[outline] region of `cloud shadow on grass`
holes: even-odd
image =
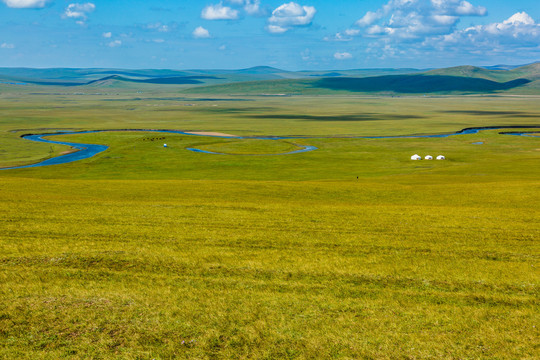
[[[440,113],[455,114],[460,114],[476,116],[499,116],[510,117],[531,118],[540,118],[540,114],[534,114],[517,111],[501,111],[479,110],[445,110],[443,111],[439,111]]]
[[[455,76],[429,75],[388,75],[386,76],[381,76],[358,78],[345,77],[337,78],[324,78],[319,80],[314,83],[314,87],[323,88],[334,90],[344,90],[352,92],[384,92],[407,93],[418,94],[446,92],[483,92],[487,93],[496,91],[507,90],[527,84],[531,81],[527,79],[518,79],[503,83],[488,80],[479,78],[471,78]]]
[[[244,116],[249,118],[264,119],[289,120],[320,121],[370,121],[393,120],[399,120],[418,119],[425,118],[424,116],[416,115],[386,114],[368,113],[364,113],[362,114],[336,115],[298,115],[280,114],[258,115]]]

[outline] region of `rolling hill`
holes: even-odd
[[[481,78],[499,82],[502,82],[514,80],[522,78],[527,79],[532,81],[540,79],[540,62],[535,63],[506,70],[500,69],[492,69],[470,66],[461,66],[428,71],[423,74],[428,75],[434,75],[453,76],[477,78]]]
[[[122,69],[86,69],[64,68],[42,69],[18,68],[0,68],[0,82],[2,89],[18,86],[46,86],[76,88],[82,91],[87,87],[94,89],[100,87],[138,90],[143,90],[149,86],[177,86],[179,90],[189,94],[276,95],[325,94],[340,93],[395,94],[446,94],[507,93],[540,94],[540,62],[517,67],[502,65],[487,67],[463,66],[429,70],[407,69],[363,69],[316,71],[289,71],[266,66],[260,66],[236,70],[187,70],[147,69],[134,70]]]

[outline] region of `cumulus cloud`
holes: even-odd
[[[268,20],[267,30],[272,33],[283,33],[294,27],[305,26],[310,25],[316,13],[315,7],[311,6],[302,6],[294,2],[283,4],[277,8],[272,12],[272,16]]]
[[[499,22],[471,26],[466,28],[457,25],[466,17],[478,17],[487,15],[487,9],[476,5],[473,0],[388,0],[379,8],[365,13],[349,28],[324,39],[330,41],[351,41],[358,37],[362,37],[365,44],[367,57],[381,59],[396,57],[411,61],[420,57],[446,58],[451,57],[458,59],[477,57],[479,61],[489,55],[491,58],[508,59],[537,59],[540,54],[540,24],[526,12],[518,12]]]
[[[107,45],[107,46],[112,48],[121,46],[122,45],[122,41],[120,40],[116,40],[109,42]]]
[[[5,49],[11,49],[15,48],[14,44],[4,43],[3,42],[0,46],[0,48]]]
[[[502,22],[504,23],[501,24],[497,26],[500,28],[507,28],[511,26],[512,25],[535,25],[535,21],[525,12],[520,12],[515,14],[508,19]]]
[[[356,22],[356,25],[363,27],[368,26],[372,24],[383,17],[385,12],[381,11],[376,12],[368,11],[363,17]]]
[[[262,11],[260,7],[260,0],[252,0],[254,1],[249,0],[245,0],[244,9],[249,15],[255,15],[262,14]]]
[[[479,6],[477,7],[473,6],[473,5],[466,1],[461,1],[459,5],[456,9],[456,13],[457,15],[478,16],[483,16],[487,14],[487,9],[484,7]]]
[[[337,52],[334,54],[334,58],[338,60],[346,60],[351,59],[353,58],[352,54],[351,54],[347,52]]]
[[[421,40],[427,37],[452,33],[463,16],[483,16],[487,14],[486,8],[474,5],[467,1],[459,0],[391,0],[376,11],[367,11],[360,19],[356,21],[353,27],[326,39],[337,41],[351,40],[355,36],[362,35],[367,37],[384,38],[388,41]]]
[[[194,30],[192,34],[194,38],[200,39],[203,38],[210,38],[211,36],[208,30],[204,28],[201,25]]]
[[[83,26],[87,19],[87,15],[95,10],[96,6],[92,3],[82,3],[84,4],[77,3],[73,3],[68,5],[64,12],[63,16],[66,18],[78,19],[77,23]]]
[[[370,56],[382,59],[394,57],[406,58],[410,59],[429,56],[438,57],[452,56],[458,59],[468,57],[476,57],[480,60],[489,57],[503,59],[536,59],[540,54],[540,24],[525,12],[518,12],[504,20],[483,25],[476,25],[463,29],[453,28],[450,32],[442,34],[428,35],[417,41],[408,41],[400,42],[398,38],[393,37],[384,26],[373,25],[366,29],[367,37],[372,36],[375,40],[368,44],[367,52]]]
[[[112,37],[112,33],[110,32],[106,32],[101,35],[105,38],[110,38]]]
[[[245,12],[249,15],[259,15],[263,13],[263,12],[260,6],[260,0],[226,0],[226,2],[236,7],[242,7]]]
[[[214,5],[209,5],[204,8],[201,13],[201,18],[208,20],[233,20],[238,19],[239,15],[239,11],[228,6],[224,6],[222,2],[218,4]]]
[[[450,34],[429,39],[425,44],[437,47],[455,46],[456,43],[463,47],[468,46],[475,49],[479,49],[484,48],[488,50],[504,51],[504,49],[511,51],[517,47],[522,48],[536,48],[540,42],[540,24],[536,23],[533,18],[525,12],[518,12],[502,22],[483,25],[472,26],[463,30],[457,30]]]
[[[2,0],[8,7],[13,8],[44,8],[50,0]]]
[[[277,25],[271,25],[271,24],[266,27],[266,28],[268,32],[275,34],[279,34],[287,32],[290,29]]]

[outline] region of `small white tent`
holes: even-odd
[[[435,159],[440,160],[445,160],[445,156],[441,155],[440,155]]]
[[[430,155],[426,155],[424,159],[427,160],[433,160],[433,157]]]
[[[411,160],[420,160],[422,159],[418,154],[414,154],[416,155],[411,156]]]

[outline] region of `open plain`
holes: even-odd
[[[0,171],[0,358],[116,358],[139,359],[205,358],[363,358],[534,359],[539,351],[540,167],[540,141],[537,136],[512,136],[493,130],[444,138],[358,138],[354,137],[452,133],[468,127],[507,126],[539,126],[538,96],[371,96],[357,95],[204,97],[154,88],[142,92],[116,88],[107,93],[78,93],[64,89],[5,90],[0,96],[0,167],[33,163],[69,150],[66,146],[32,142],[20,138],[22,134],[111,129],[121,131],[55,136],[55,140],[108,145],[109,149],[89,159],[61,165]],[[174,129],[201,135],[232,134],[248,139],[126,131],[130,129]],[[299,154],[269,156],[309,144],[318,150]],[[445,161],[410,161],[411,154],[447,156]],[[231,155],[212,155],[185,150],[192,147]],[[293,136],[293,139],[261,140],[266,136]]]

